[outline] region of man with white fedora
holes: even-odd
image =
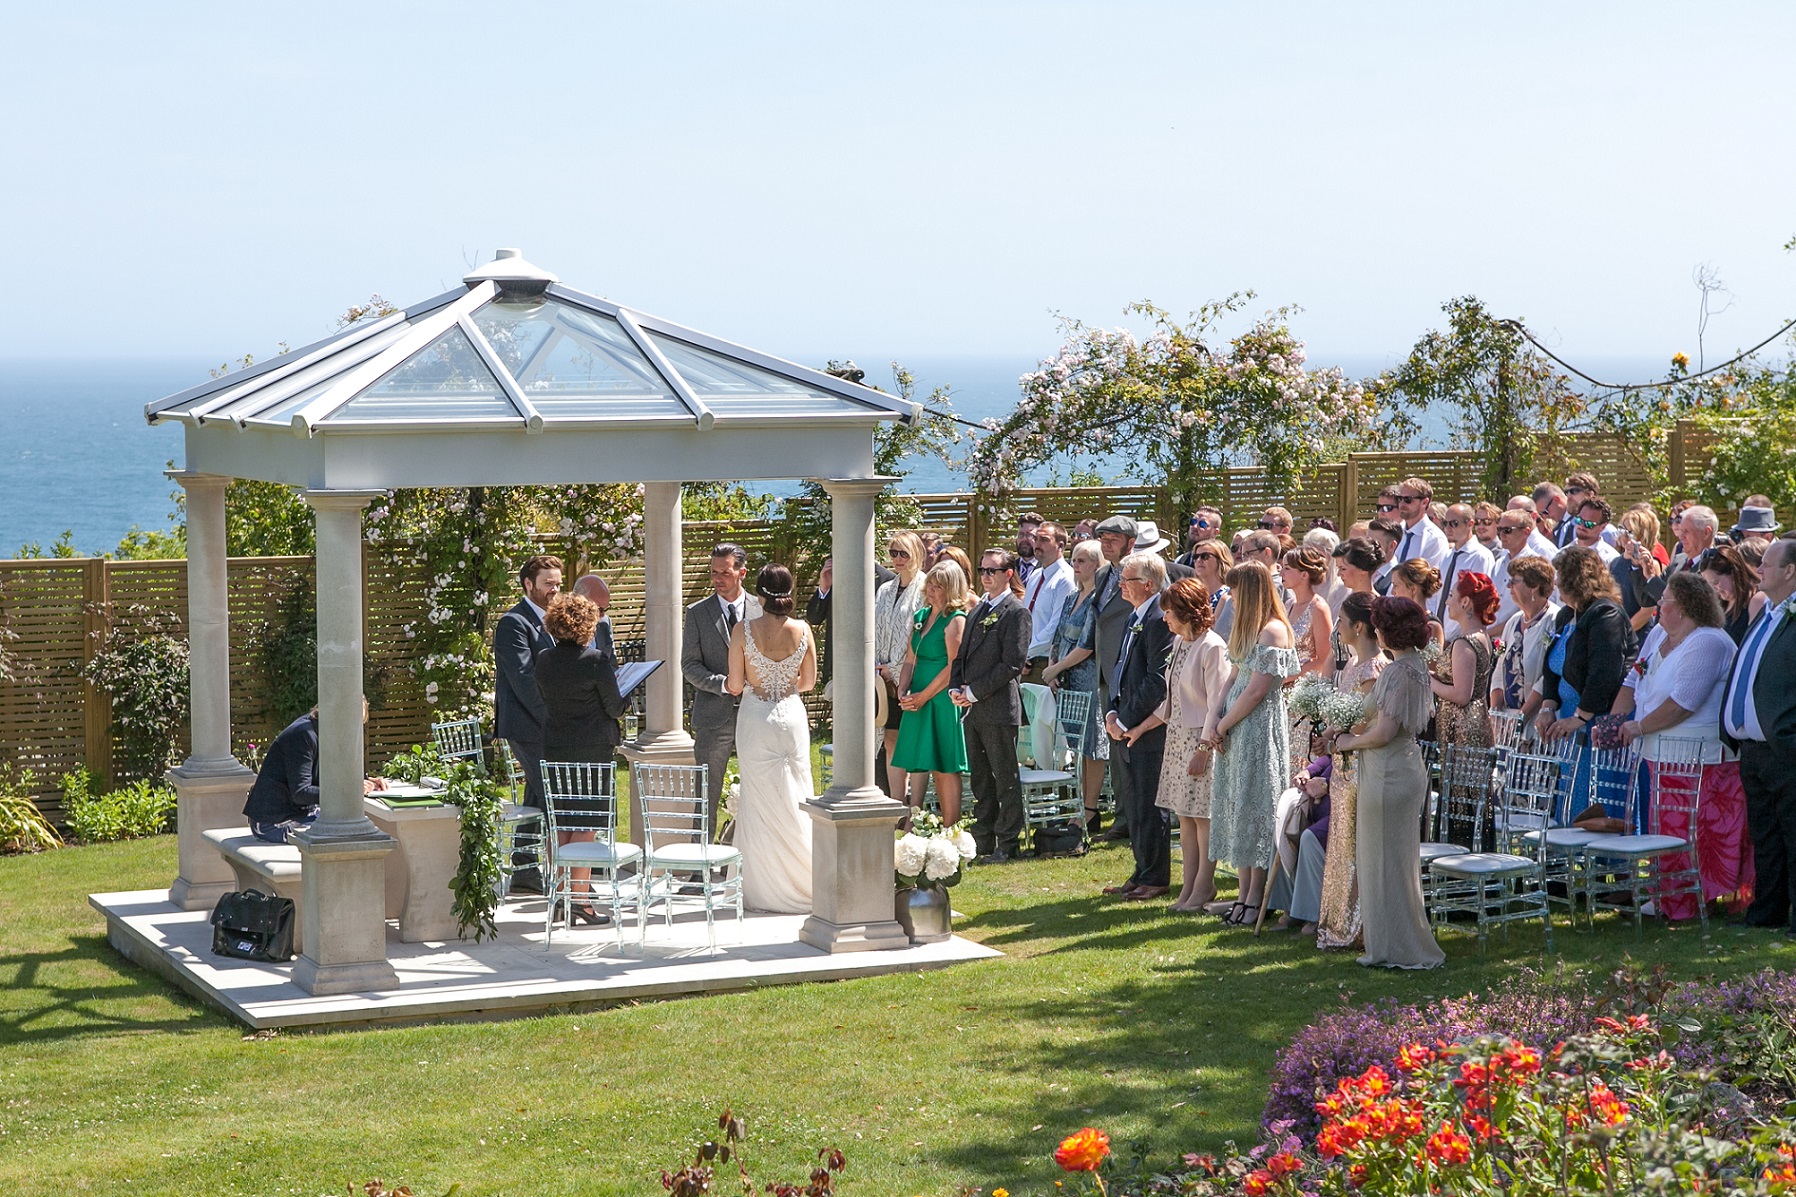
[[[1173,542],[1161,535],[1155,521],[1149,520],[1135,521],[1136,529],[1134,551],[1151,553],[1163,557],[1165,549]],[[1190,566],[1168,561],[1167,566],[1168,583],[1192,576],[1194,572]]]

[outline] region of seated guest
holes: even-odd
[[[544,628],[555,643],[536,655],[534,678],[546,708],[543,749],[544,761],[614,763],[616,749],[622,740],[622,718],[627,705],[617,687],[615,662],[609,652],[590,646],[599,617],[597,605],[576,594],[564,592],[552,599],[544,614]],[[610,916],[596,911],[589,902],[577,902],[569,908],[570,923],[607,924]],[[573,893],[584,893],[590,889],[590,869],[571,870]],[[557,832],[558,844],[594,839],[595,831]]]
[[[288,843],[292,836],[310,827],[319,817],[319,763],[318,710],[316,706],[284,729],[269,746],[257,778],[250,789],[243,812],[253,836],[267,843]],[[363,793],[375,792],[386,788],[379,779],[364,779]],[[368,717],[368,703],[363,699],[363,721]]]
[[[1318,926],[1331,818],[1330,781],[1332,757],[1317,756],[1296,778],[1296,785],[1281,798],[1278,815],[1279,832],[1276,846],[1280,863],[1280,873],[1268,890],[1268,907],[1285,911],[1273,925],[1275,930],[1287,930],[1297,923],[1301,934],[1314,934]]]
[[[1700,868],[1705,900],[1735,893],[1751,883],[1751,858],[1744,853],[1745,799],[1737,761],[1727,760],[1720,733],[1723,698],[1737,649],[1722,627],[1721,604],[1712,587],[1698,575],[1686,572],[1670,576],[1660,603],[1659,623],[1644,644],[1637,669],[1629,670],[1614,709],[1631,717],[1620,728],[1624,742],[1636,744],[1647,769],[1642,799],[1651,797],[1650,775],[1663,755],[1662,738],[1700,741],[1703,746],[1703,770],[1699,808],[1702,827]],[[1664,899],[1667,918],[1686,919],[1697,915],[1695,897],[1686,894]],[[1682,836],[1690,832],[1685,814],[1664,812],[1650,832]],[[1686,861],[1667,862],[1667,871],[1688,866]]]

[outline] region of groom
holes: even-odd
[[[979,573],[985,597],[973,609],[957,655],[951,666],[951,701],[964,712],[963,725],[975,804],[972,832],[981,862],[999,864],[1016,856],[1024,823],[1017,745],[1018,728],[1024,721],[1018,679],[1027,667],[1031,622],[1027,609],[1018,601],[1017,556],[1012,551],[990,550],[983,555]]]
[[[717,834],[719,806],[728,763],[735,751],[738,699],[726,690],[731,636],[737,624],[761,614],[760,603],[744,591],[746,551],[738,545],[724,543],[711,550],[709,574],[714,593],[686,608],[681,666],[682,676],[694,689],[691,723],[696,763],[707,766],[708,805],[713,836]]]

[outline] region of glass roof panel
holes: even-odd
[[[453,327],[328,417],[326,422],[377,420],[455,420],[489,418],[518,418],[518,414],[461,329]]]
[[[650,332],[649,336],[667,357],[692,389],[702,398],[733,396],[799,396],[829,399],[828,393],[799,381],[666,335]]]
[[[666,383],[616,320],[551,299],[522,302],[495,302],[483,306],[473,316],[474,323],[534,405],[552,396],[610,397],[661,400],[675,410],[685,411]]]

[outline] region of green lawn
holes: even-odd
[[[1341,1000],[1420,999],[1499,986],[1519,963],[1540,963],[1538,930],[1518,930],[1480,962],[1470,935],[1449,937],[1449,967],[1435,974],[1377,974],[1270,930],[1264,940],[1201,921],[1097,898],[1097,886],[1127,873],[1127,848],[1105,848],[1080,861],[1033,862],[975,871],[955,892],[961,932],[1004,950],[1006,958],[932,973],[793,987],[512,1021],[253,1038],[109,953],[87,892],[160,886],[174,874],[173,838],[0,859],[0,1193],[319,1194],[376,1176],[432,1196],[460,1181],[464,1195],[652,1194],[725,1102],[747,1116],[756,1171],[798,1177],[816,1146],[840,1145],[850,1158],[844,1195],[950,1194],[1003,1183],[1015,1194],[1053,1192],[1050,1151],[1061,1134],[1087,1124],[1107,1129],[1119,1144],[1147,1136],[1163,1154],[1253,1136],[1272,1054],[1293,1030]],[[1729,975],[1793,959],[1782,938],[1719,928],[1706,943],[1691,929],[1644,934],[1606,919],[1595,935],[1562,928],[1557,943],[1569,966],[1605,970],[1625,958],[1667,962],[1678,976]]]

